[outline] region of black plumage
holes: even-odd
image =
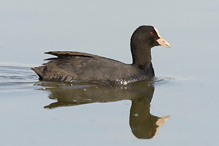
[[[79,52],[63,51],[55,51],[47,52],[45,53],[57,56],[57,58],[52,58],[46,63],[39,67],[32,68],[38,75],[40,80],[51,81],[65,82],[80,83],[94,83],[115,86],[127,85],[131,83],[142,81],[150,79],[154,77],[154,70],[151,61],[151,48],[160,45],[170,47],[167,41],[162,38],[156,28],[152,26],[141,26],[135,30],[131,38],[131,50],[132,54],[133,62],[132,64],[127,64],[111,59],[95,55],[84,53]]]

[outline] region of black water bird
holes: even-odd
[[[127,85],[131,83],[142,81],[150,79],[154,77],[154,70],[151,61],[151,47],[162,45],[171,48],[170,44],[162,38],[160,34],[156,28],[152,26],[139,26],[134,32],[131,38],[131,50],[133,62],[132,64],[127,64],[111,59],[95,55],[85,53],[68,51],[55,51],[47,52],[45,53],[57,56],[57,58],[50,58],[48,62],[39,67],[32,68],[38,75],[40,80],[51,81],[65,82],[78,83],[94,83],[113,86],[122,86]]]

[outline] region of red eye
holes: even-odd
[[[150,32],[150,35],[153,36],[155,34],[152,32]]]

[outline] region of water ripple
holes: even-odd
[[[37,80],[37,75],[35,75],[33,71],[28,67],[24,67],[10,66],[0,66],[0,88],[1,92],[6,91],[20,89],[32,89],[35,87],[33,86]]]
[[[30,68],[30,67],[9,66],[0,66],[0,90],[1,92],[6,91],[8,91],[20,89],[34,89],[39,88],[41,87],[37,85],[39,84],[45,84],[43,83],[45,82],[38,82],[38,77]],[[146,81],[148,84],[152,84],[157,85],[166,83],[170,81],[170,80],[174,80],[173,78],[163,77],[156,78],[156,76],[154,79]],[[71,85],[64,83],[46,82],[45,83],[46,84],[53,84],[51,85],[55,87],[57,86],[61,86],[65,88],[80,88],[87,86],[85,85],[77,85],[79,86],[74,85],[74,87],[70,84]],[[89,86],[91,85],[86,85]]]

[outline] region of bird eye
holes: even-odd
[[[150,32],[150,35],[153,36],[155,34],[152,32]]]

